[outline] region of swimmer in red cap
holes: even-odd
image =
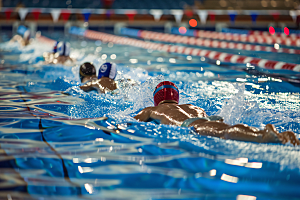
[[[93,64],[91,63],[85,63],[80,66],[79,74],[80,78],[80,79],[82,83],[86,83],[84,85],[79,87],[84,91],[87,92],[94,90],[95,90],[99,93],[106,93],[114,90],[117,89],[117,85],[115,81],[114,80],[116,76],[117,71],[116,64],[114,63],[106,63],[102,64],[99,70],[98,79],[96,75],[96,70]]]
[[[194,127],[195,131],[200,135],[219,137],[223,139],[227,139],[263,143],[280,143],[284,144],[289,142],[294,145],[300,145],[300,143],[295,134],[291,131],[286,131],[279,134],[272,124],[267,124],[264,130],[262,130],[242,124],[231,126],[223,123],[223,118],[218,116],[208,116],[202,108],[188,104],[178,105],[179,101],[179,91],[177,87],[173,82],[165,81],[158,84],[154,92],[154,103],[155,107],[147,107],[137,114],[134,118],[137,120],[146,122],[153,120],[163,124],[174,125],[185,127]]]

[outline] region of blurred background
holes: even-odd
[[[104,28],[113,30],[112,28],[119,23],[125,23],[125,25],[133,27],[143,27],[143,29],[153,29],[157,28],[166,30],[169,27],[176,26],[199,29],[220,31],[223,28],[230,28],[267,31],[270,26],[275,28],[276,33],[284,32],[285,27],[289,28],[289,33],[298,33],[299,25],[300,8],[299,0],[184,0],[91,0],[0,0],[0,30],[12,30],[13,27],[18,27],[19,23],[25,24],[30,27],[32,31],[41,30],[50,30],[54,28],[63,29],[70,26],[75,25],[86,27],[89,26],[89,29],[100,30]]]

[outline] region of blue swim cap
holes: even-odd
[[[59,42],[57,46],[57,53],[61,56],[69,56],[70,54],[70,43],[66,42]]]
[[[111,79],[115,79],[117,73],[115,72],[117,72],[117,68],[115,63],[111,63],[107,62],[107,63],[102,64],[99,70],[98,76],[98,80],[99,79],[103,77],[107,77]]]
[[[59,42],[57,40],[53,48],[53,53],[57,53],[57,47]]]
[[[23,36],[26,31],[28,31],[28,28],[22,25],[20,25],[17,30],[17,33]]]

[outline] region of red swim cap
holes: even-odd
[[[157,85],[153,94],[154,100],[154,105],[157,106],[161,101],[168,100],[173,100],[177,102],[178,104],[179,100],[179,91],[176,85],[173,83],[169,81],[163,81]]]

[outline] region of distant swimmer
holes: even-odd
[[[56,41],[52,49],[52,51],[48,52],[44,52],[43,55],[43,60],[46,62],[50,62],[50,59],[51,61],[54,57],[54,54],[57,53],[57,46],[59,43],[59,41]]]
[[[158,84],[155,89],[153,94],[154,98],[154,107],[147,107],[137,114],[134,118],[137,120],[146,122],[149,121],[154,121],[158,123],[170,125],[175,125],[183,127],[193,127],[196,132],[200,135],[218,137],[224,139],[228,139],[261,143],[280,143],[284,144],[289,142],[294,145],[300,145],[300,142],[292,131],[287,131],[279,133],[272,124],[267,124],[263,131],[257,128],[242,124],[231,126],[223,122],[223,118],[219,116],[208,116],[202,108],[188,104],[179,105],[179,91],[177,87],[173,82],[165,81]]]
[[[43,62],[46,64],[58,64],[69,65],[73,65],[75,62],[75,60],[70,57],[70,43],[66,42],[57,42],[54,46],[52,52],[45,52],[43,55],[45,61]]]
[[[31,42],[31,35],[30,30],[29,30],[24,26],[19,26],[18,30],[17,31],[18,35],[16,35],[9,41],[10,43],[17,42],[21,45],[20,46],[24,47],[30,44]]]
[[[88,92],[94,90],[95,90],[99,93],[106,93],[117,89],[117,84],[114,79],[115,79],[117,72],[117,68],[115,63],[111,63],[107,62],[107,63],[102,64],[99,70],[98,77],[98,79],[96,75],[96,70],[93,64],[91,63],[85,63],[80,66],[79,74],[81,82],[86,84],[80,87],[83,91]]]

